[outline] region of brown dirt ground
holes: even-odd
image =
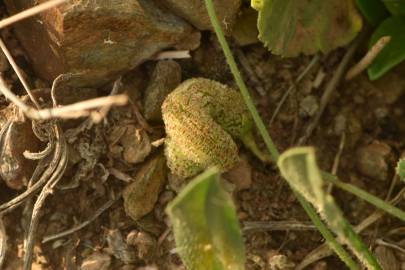
[[[44,236],[65,230],[85,220],[106,201],[121,191],[125,183],[110,176],[106,181],[101,181],[102,169],[96,167],[90,175],[80,181],[78,188],[58,190],[48,200],[39,227],[34,269],[77,269],[86,258],[96,252],[111,254],[112,263],[109,269],[156,269],[140,267],[148,266],[160,269],[183,269],[180,260],[172,251],[174,244],[172,234],[163,237],[167,228],[163,211],[166,201],[157,204],[153,213],[136,223],[126,216],[121,199],[88,226],[78,232],[56,241],[41,245],[39,240]],[[366,76],[362,75],[349,83],[343,83],[335,93],[318,127],[308,143],[316,147],[320,165],[324,169],[330,171],[342,138],[336,131],[336,119],[338,115],[344,115],[350,126],[346,134],[346,142],[339,165],[338,174],[342,180],[353,183],[382,198],[386,196],[392,179],[395,162],[404,149],[405,121],[404,123],[405,95],[395,96],[395,87],[405,83],[404,64],[379,82],[369,82]],[[264,165],[243,148],[253,172],[252,181],[249,189],[238,192],[235,197],[241,222],[255,222],[284,221],[299,223],[308,221],[307,216],[273,166]],[[247,79],[248,83],[264,121],[268,124],[274,110],[282,95],[309,63],[312,57],[302,57],[294,59],[284,59],[270,55],[261,45],[257,44],[241,48],[266,93],[262,97],[257,91],[257,82]],[[268,128],[280,150],[284,150],[294,145],[305,129],[311,117],[300,115],[300,100],[312,94],[318,102],[326,84],[332,76],[344,52],[343,48],[323,57],[318,64],[313,68],[287,100],[275,122]],[[298,263],[311,251],[323,243],[322,236],[315,230],[306,231],[286,230],[274,231],[262,228],[245,232],[248,262],[247,269],[270,269],[268,261],[276,254],[286,255],[292,262]],[[211,55],[200,62],[197,57],[178,61],[183,69],[183,79],[196,76],[203,76],[234,85],[221,52],[213,36],[205,33],[199,53]],[[356,150],[373,141],[388,144],[392,149],[388,163],[388,178],[384,181],[374,180],[361,174],[356,169]],[[8,251],[5,270],[21,268],[22,242],[24,229],[27,219],[23,209],[19,209],[4,217],[10,244]],[[399,221],[386,215],[361,234],[373,249],[377,247],[376,239],[383,239],[405,248],[403,226]],[[129,247],[123,244],[124,248],[135,254],[135,258],[126,258],[123,254],[120,259],[113,256],[120,252],[110,249],[107,239],[117,229],[124,239],[133,230],[149,233],[156,242],[160,237],[162,242]],[[349,194],[335,188],[332,192],[351,223],[356,225],[373,212],[373,207]],[[12,49],[18,61],[33,83],[37,80],[31,71],[11,32],[1,33],[13,44]],[[333,255],[317,262],[307,269],[345,269],[344,265]],[[89,143],[96,134],[100,135],[99,144],[105,144],[108,131],[99,126],[83,132],[78,136]],[[111,122],[131,119],[133,113],[131,106],[112,111]],[[0,204],[15,196],[17,192],[7,188],[4,184],[0,184]],[[310,86],[321,69],[327,75],[317,89]],[[405,264],[405,254],[395,249],[389,249],[394,253],[397,265]],[[102,150],[97,162],[105,165],[112,161],[106,150]],[[140,67],[141,73],[149,74],[155,63],[149,62]],[[67,171],[62,183],[67,183],[77,168],[72,166]],[[159,124],[154,126],[153,138],[160,138],[163,127]],[[129,174],[137,170],[139,166],[131,167],[121,164],[120,168]],[[5,75],[9,80],[17,81],[9,70]],[[150,244],[153,251],[140,252]],[[165,196],[171,195],[170,187],[166,186]],[[22,90],[21,86],[16,82],[13,88]],[[396,184],[394,191],[398,191],[402,184]],[[398,207],[405,208],[404,201]],[[7,102],[1,98],[1,105]],[[106,146],[94,145],[101,148]]]

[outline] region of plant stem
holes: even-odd
[[[338,243],[334,236],[321,220],[314,209],[310,205],[299,193],[293,190],[296,197],[311,220],[318,230],[326,240],[327,243],[331,249],[335,251],[339,258],[352,270],[357,270],[361,268],[357,264],[346,251],[343,246]]]
[[[247,107],[250,112],[255,123],[271,155],[274,162],[277,162],[280,154],[269,134],[254,104],[247,88],[242,78],[234,58],[232,54],[216,15],[212,0],[205,0],[206,7],[215,32],[222,48],[228,64],[236,82],[240,90]],[[333,235],[320,219],[313,207],[300,195],[294,192],[297,198],[308,215],[317,228],[326,240],[329,245],[349,268],[355,270],[359,269],[359,268],[342,246],[336,241]]]
[[[222,29],[218,21],[212,1],[213,0],[205,0],[207,10],[212,24],[216,34],[219,42],[222,48],[228,64],[236,82],[245,101],[247,107],[250,112],[255,123],[271,155],[274,162],[277,162],[280,154],[276,147],[267,130],[264,123],[261,118],[255,106],[238,68],[235,60],[223,33]]]
[[[323,172],[323,178],[328,181],[332,183],[339,188],[353,194],[358,197],[362,199],[392,215],[404,221],[405,221],[405,212],[396,207],[395,207],[383,200],[355,186],[341,181],[335,176],[325,172]]]

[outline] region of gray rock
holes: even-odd
[[[83,270],[108,270],[111,263],[111,256],[107,254],[98,252],[95,252],[88,257],[84,259],[81,265],[80,269]]]
[[[396,270],[400,270],[400,265],[393,251],[387,247],[383,246],[377,246],[375,250],[375,255],[380,264],[382,268],[383,269]]]
[[[3,52],[0,52],[0,72],[4,72],[8,70],[10,66],[8,61],[6,57]]]
[[[377,141],[372,143],[359,149],[356,154],[356,162],[357,170],[363,175],[371,178],[375,180],[386,181],[388,180],[389,166],[388,160],[390,159],[391,153],[391,147],[384,143]]]
[[[312,95],[309,95],[307,96],[301,100],[300,105],[299,113],[301,117],[311,117],[315,115],[319,108],[319,105],[317,97]]]
[[[26,50],[38,75],[50,82],[60,74],[69,73],[81,74],[82,78],[80,86],[96,86],[101,85],[115,78],[119,75],[137,66],[161,50],[175,45],[191,33],[192,27],[180,18],[176,17],[156,5],[154,1],[146,0],[120,0],[108,1],[86,0],[76,0],[49,10],[37,16],[22,21],[15,25],[17,36]],[[13,14],[32,6],[37,1],[25,0],[5,0],[8,11]]]
[[[211,30],[212,28],[210,20],[205,5],[204,0],[159,0],[162,2],[171,10],[176,14],[182,17],[192,24],[200,30]],[[241,5],[241,0],[213,0],[217,16],[222,25],[224,31],[229,34],[231,31],[240,7]]]
[[[156,121],[162,121],[162,116],[161,107],[167,95],[178,86],[181,82],[181,67],[177,62],[170,60],[167,61],[162,61],[158,62],[155,68],[151,78],[148,86],[145,92],[144,103],[144,116],[147,120]]]
[[[124,190],[123,195],[125,212],[134,220],[136,221],[152,211],[156,203],[157,203],[159,194],[165,183],[166,179],[166,168],[164,156],[160,155],[144,164],[134,177],[135,181],[128,185]]]

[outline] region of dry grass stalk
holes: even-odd
[[[21,109],[28,118],[36,120],[45,120],[57,118],[64,119],[69,119],[83,117],[91,115],[91,110],[99,108],[115,106],[121,106],[127,104],[128,100],[127,96],[122,94],[120,95],[101,97],[75,103],[70,105],[53,108],[45,109],[38,110],[32,107],[27,105],[23,102],[16,96],[10,90],[1,76],[0,78],[0,92],[4,94],[8,99]]]
[[[356,65],[351,68],[350,68],[345,77],[345,80],[348,81],[352,79],[358,75],[370,66],[374,60],[384,48],[391,40],[391,36],[382,36],[376,43],[367,53]]]
[[[182,59],[189,58],[191,57],[190,52],[191,51],[185,50],[182,50],[178,51],[168,51],[160,52],[160,53],[156,55],[155,60],[159,60],[176,59]]]
[[[35,15],[68,1],[69,0],[51,0],[46,2],[26,10],[18,13],[14,15],[0,21],[0,29],[10,25],[14,23],[27,18]]]

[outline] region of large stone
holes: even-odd
[[[76,0],[47,11],[35,17],[21,21],[15,25],[17,35],[28,54],[37,73],[46,80],[51,81],[60,74],[67,73],[78,73],[84,76],[80,86],[95,86],[100,85],[133,68],[163,49],[174,46],[189,35],[193,28],[180,18],[169,13],[156,5],[154,1],[148,0],[114,0],[108,1],[86,0]],[[45,2],[45,0],[4,0],[10,13],[15,13],[33,6],[36,3]]]
[[[200,30],[211,30],[212,28],[210,20],[205,5],[204,0],[161,0],[166,6],[176,14],[182,17],[192,24]],[[215,0],[213,1],[216,13],[224,31],[229,34],[231,31],[240,7],[241,5],[241,0]]]
[[[181,66],[176,62],[172,60],[166,61],[161,61],[157,63],[150,80],[148,86],[145,91],[144,102],[144,115],[147,120],[152,121],[162,121],[162,116],[161,107],[167,95],[178,86],[181,82]]]

